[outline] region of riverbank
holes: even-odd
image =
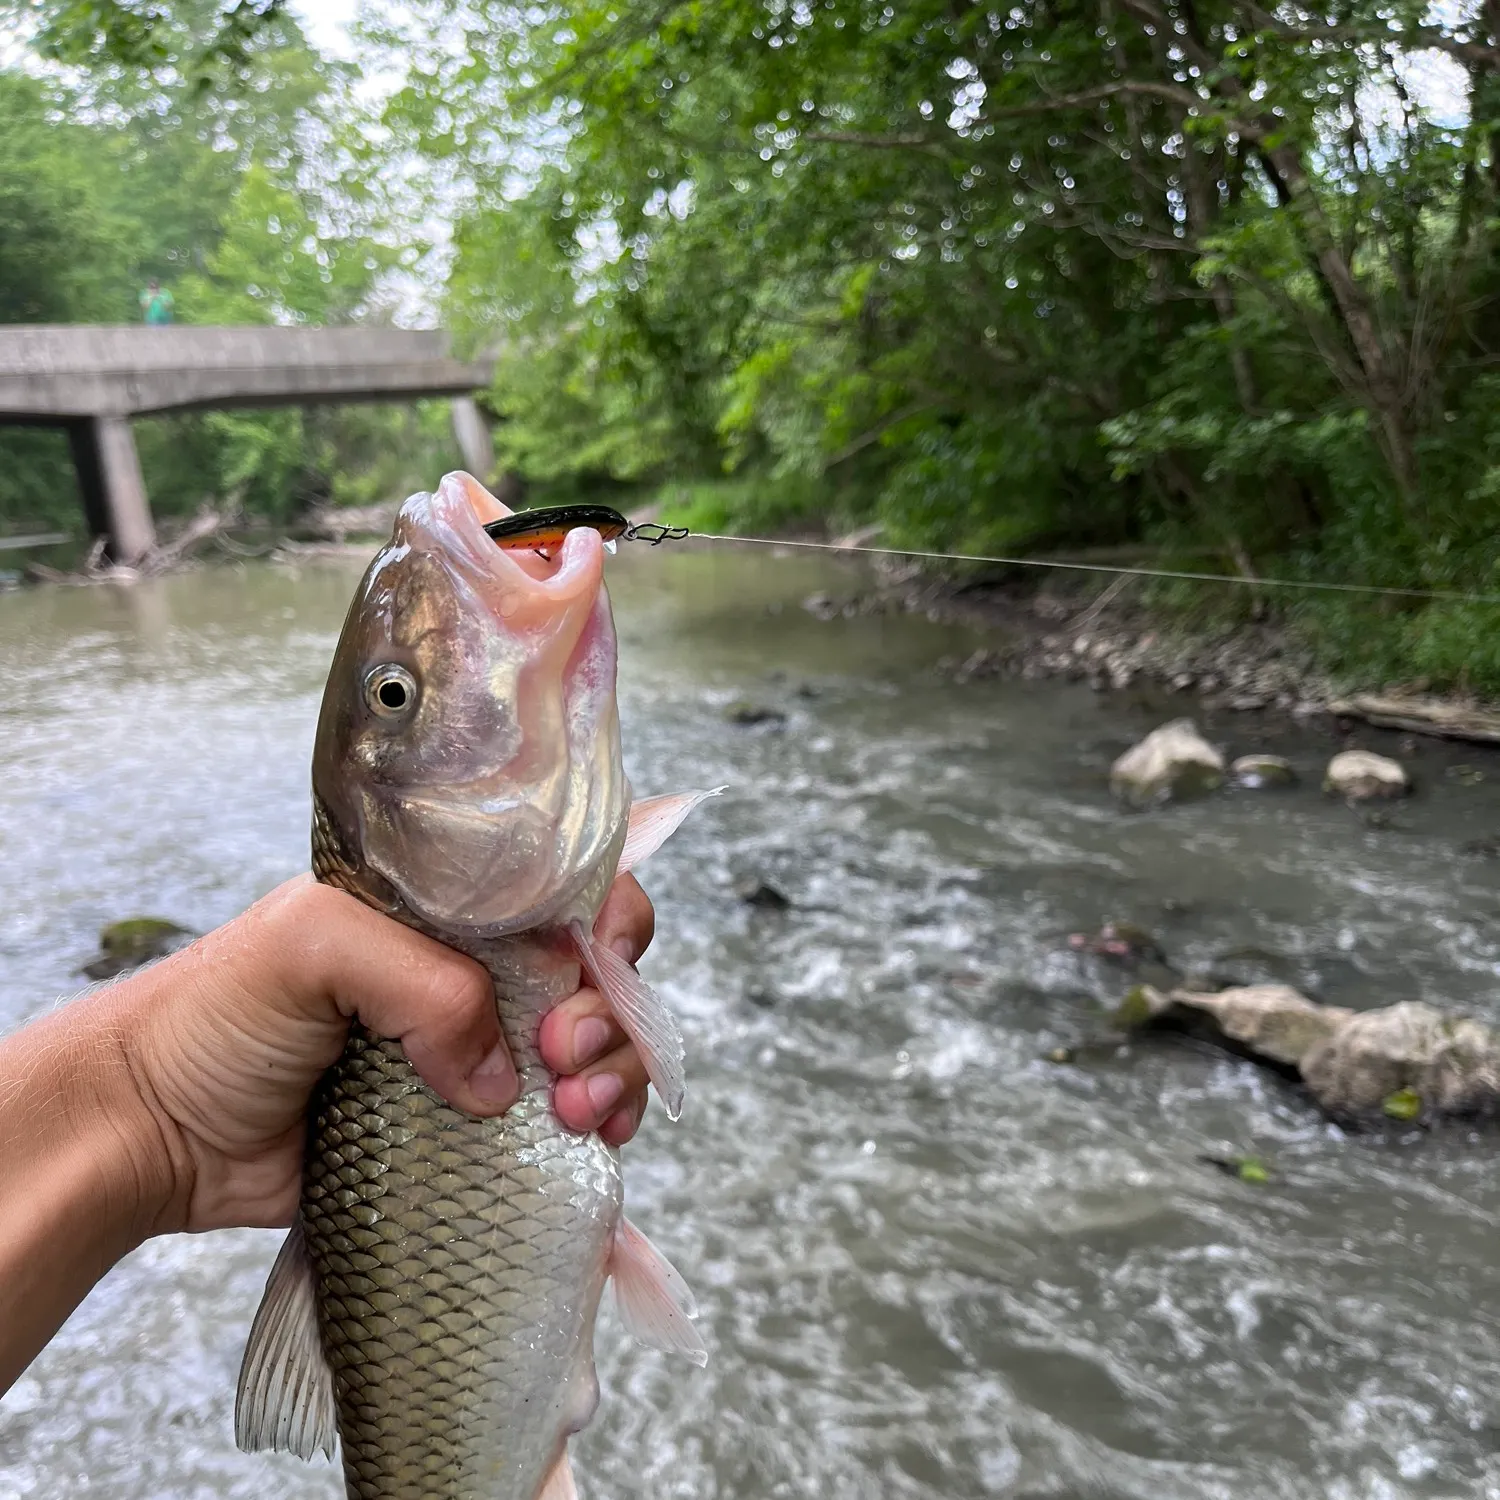
[[[872,578],[841,596],[831,593],[811,596],[803,605],[815,617],[900,611],[979,631],[987,639],[968,656],[940,661],[938,671],[959,681],[990,677],[1084,682],[1097,691],[1119,691],[1148,684],[1216,710],[1239,712],[1279,711],[1300,719],[1326,717],[1365,721],[1380,727],[1486,743],[1500,743],[1500,705],[1466,694],[1434,693],[1423,679],[1394,682],[1338,677],[1319,666],[1316,651],[1281,620],[1270,617],[1197,626],[1133,595],[1134,577],[1124,574],[1102,587],[1063,576],[962,581],[896,560],[877,559]]]

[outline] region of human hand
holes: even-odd
[[[518,1097],[515,1069],[500,1034],[489,976],[477,963],[369,909],[353,897],[304,877],[281,887],[237,918],[184,950],[84,1003],[106,1005],[171,1165],[156,1230],[288,1225],[298,1201],[309,1099],[318,1081],[341,1053],[352,1018],[377,1035],[398,1038],[422,1078],[454,1106],[477,1116],[501,1115]],[[621,1145],[633,1135],[645,1109],[647,1080],[643,1066],[596,991],[584,988],[554,1008],[539,1031],[543,1062],[559,1076],[553,1102],[562,1123]],[[599,916],[595,933],[633,963],[654,933],[652,906],[633,876],[617,879]]]

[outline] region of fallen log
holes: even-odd
[[[1374,726],[1480,743],[1500,744],[1500,714],[1435,698],[1407,697],[1392,695],[1361,694],[1331,702],[1327,708],[1333,715],[1360,719]]]

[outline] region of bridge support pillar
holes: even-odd
[[[473,397],[462,396],[453,398],[451,405],[453,430],[467,470],[482,482],[488,484],[495,464],[494,448],[488,426]]]
[[[155,532],[129,418],[115,415],[97,415],[69,425],[69,437],[88,523],[93,534],[107,536],[111,558],[126,565],[137,561],[155,546]]]

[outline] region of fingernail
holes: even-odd
[[[476,1099],[485,1104],[499,1108],[508,1108],[518,1095],[518,1082],[514,1066],[507,1047],[501,1042],[472,1070],[468,1081]]]
[[[586,1017],[578,1022],[573,1034],[574,1064],[580,1068],[600,1058],[608,1048],[613,1035],[608,1023],[598,1017]]]
[[[619,936],[611,940],[610,945],[613,951],[628,963],[635,965],[635,954],[634,945],[628,937]]]
[[[624,1081],[619,1075],[612,1073],[601,1073],[589,1079],[587,1087],[590,1104],[596,1116],[602,1117],[607,1116],[624,1094]]]

